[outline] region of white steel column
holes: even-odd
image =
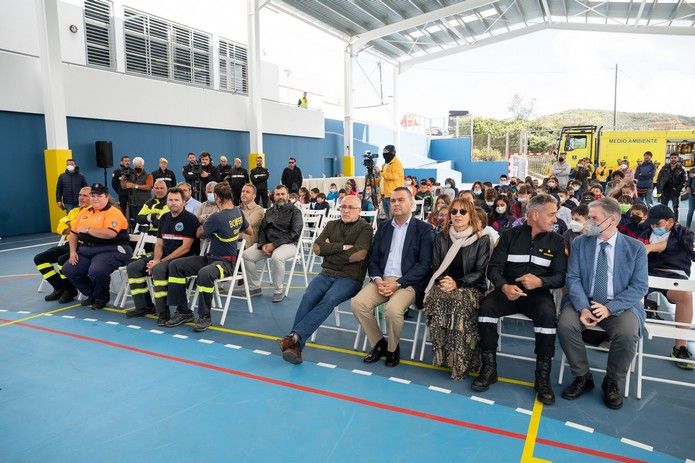
[[[400,74],[401,73],[400,64],[394,67],[393,72],[393,96],[392,100],[393,120],[394,140],[393,144],[396,146],[397,150],[400,148],[400,120],[399,116],[400,112],[399,103],[399,96]]]
[[[60,46],[58,9],[57,0],[35,0],[37,17],[39,50],[41,71],[42,90],[47,149],[68,149],[68,143],[63,75]]]
[[[344,156],[352,156],[354,152],[352,144],[353,138],[353,121],[352,117],[353,107],[353,53],[352,45],[348,44],[345,49],[344,62],[344,147]]]
[[[248,16],[248,49],[249,69],[248,73],[249,85],[249,103],[248,120],[250,144],[250,154],[259,154],[263,153],[263,142],[261,89],[260,68],[260,4],[259,0],[247,0]]]

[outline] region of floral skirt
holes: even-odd
[[[479,336],[477,322],[479,306],[484,294],[480,289],[466,288],[448,293],[443,292],[438,286],[434,286],[426,297],[423,310],[427,318],[427,322],[433,353],[433,365],[448,367],[452,369],[451,377],[455,380],[459,380],[465,377],[469,371],[478,371],[480,366]]]

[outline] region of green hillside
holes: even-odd
[[[617,112],[617,129],[624,130],[669,129],[682,129],[695,128],[695,117],[663,113],[641,113]],[[613,111],[584,109],[572,109],[553,114],[539,117],[529,121],[531,125],[556,129],[569,125],[593,125],[602,126],[606,129],[613,129]]]

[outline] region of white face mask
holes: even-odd
[[[215,197],[214,198],[214,193],[208,193],[206,194],[208,202],[213,203],[214,203]]]
[[[621,164],[620,167],[621,170],[623,170],[627,169],[628,166],[624,164]]]
[[[486,203],[488,206],[492,206],[494,203],[494,201],[486,201]]]
[[[496,207],[496,212],[499,214],[504,214],[506,211],[506,206],[498,206],[500,207]]]
[[[584,224],[579,222],[575,220],[571,220],[569,224],[570,229],[574,232],[576,233],[580,233],[583,229],[584,228]]]
[[[475,195],[479,195],[483,192],[481,190],[477,190],[477,189],[473,191]]]
[[[75,166],[71,165],[67,165],[67,171],[71,173],[75,171]]]

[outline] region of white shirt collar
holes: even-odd
[[[612,237],[607,240],[603,240],[602,238],[598,237],[597,240],[597,245],[598,245],[602,242],[606,242],[613,248],[615,248],[618,234],[619,232],[616,230]]]
[[[398,225],[394,218],[392,219],[391,223],[394,228],[398,228],[407,227],[413,216],[412,217],[412,213],[406,221],[405,221],[403,225]]]

